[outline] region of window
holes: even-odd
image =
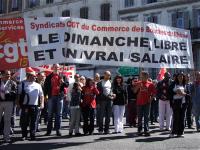
[[[193,28],[191,28],[191,33],[192,39],[200,39],[200,8],[196,8],[198,9],[193,9]]]
[[[50,4],[54,2],[53,0],[46,0],[46,4]]]
[[[177,12],[177,16],[176,27],[180,28],[184,28],[184,17],[183,12]]]
[[[51,13],[47,13],[49,14],[45,14],[45,17],[53,17],[53,14]]]
[[[200,8],[196,8],[198,9],[193,9],[192,14],[193,12],[193,19],[192,17],[193,24],[194,29],[195,28],[200,27]]]
[[[0,0],[0,13],[3,13],[3,0]]]
[[[134,0],[125,0],[125,7],[129,7],[134,6]]]
[[[88,19],[88,7],[84,7],[80,8],[80,18],[83,18]]]
[[[147,4],[157,2],[157,0],[147,0]]]
[[[6,11],[6,0],[0,0],[0,14],[3,13],[7,12]]]
[[[138,16],[129,16],[125,17],[122,17],[121,20],[126,21],[138,21]]]
[[[101,20],[105,21],[109,21],[110,19],[110,3],[104,3],[106,4],[102,4],[101,7]]]
[[[180,11],[172,13],[172,25],[173,27],[182,28],[189,28],[189,19],[190,21],[189,16],[189,12]]]
[[[142,4],[145,4],[143,5],[148,4],[149,4],[157,2],[159,0],[142,0]]]
[[[200,12],[197,18],[198,23],[197,21],[197,27],[200,27]]]
[[[69,17],[70,15],[70,10],[64,10],[62,13],[62,17]]]
[[[22,6],[22,0],[11,0],[11,2],[9,4],[9,9],[10,13],[12,11],[17,11],[21,10]]]
[[[150,15],[144,16],[144,21],[155,23],[159,23],[158,20],[158,15],[153,14],[155,15]]]
[[[38,6],[40,4],[40,0],[29,0],[28,3],[28,7],[31,8]]]
[[[158,23],[158,16],[152,16],[152,22],[154,23]]]
[[[14,11],[18,10],[18,0],[12,0],[11,3],[11,7],[12,11]]]
[[[176,27],[180,28],[184,28],[184,19],[182,18],[177,18],[177,20],[176,24],[177,22]]]

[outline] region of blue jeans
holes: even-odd
[[[61,127],[62,116],[63,104],[63,98],[62,98],[59,96],[53,96],[49,99],[48,100],[48,119],[47,132],[51,132],[52,131],[53,117],[54,112],[55,114],[55,128],[57,132]]]
[[[137,106],[138,113],[137,111],[138,115],[138,132],[141,132],[143,127],[142,127],[143,125],[142,120],[144,116],[144,132],[148,132],[149,130],[149,123],[148,125],[149,121],[150,108],[150,104],[145,104],[147,105],[141,105]]]

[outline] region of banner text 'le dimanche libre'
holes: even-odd
[[[190,32],[186,30],[180,29],[159,25],[153,23],[139,22],[126,22],[108,21],[108,22],[69,18],[57,17],[51,18],[25,18],[25,27],[28,44],[28,51],[29,65],[31,66],[58,63],[76,63],[100,65],[121,66],[143,67],[152,68],[193,68],[193,60],[192,53]]]

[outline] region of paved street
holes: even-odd
[[[42,132],[38,133],[36,141],[20,141],[19,127],[15,129],[16,134],[14,135],[12,144],[5,144],[1,142],[0,146],[0,150],[65,150],[63,149],[71,150],[76,150],[80,149],[85,150],[98,150],[102,149],[107,150],[129,150],[127,149],[136,150],[184,150],[188,149],[193,150],[200,150],[200,133],[198,133],[194,130],[190,130],[186,129],[185,134],[185,138],[176,138],[168,139],[169,132],[159,132],[158,128],[158,124],[151,126],[151,133],[152,133],[150,137],[138,137],[136,134],[136,128],[130,128],[126,127],[124,134],[120,134],[98,135],[96,129],[94,135],[91,136],[71,137],[68,136],[68,121],[64,119],[63,126],[63,131],[62,129],[63,136],[59,137],[55,136],[55,130],[51,136],[47,137],[43,136],[45,133],[45,126],[43,125],[41,126]],[[113,127],[112,129],[111,131],[113,131]]]

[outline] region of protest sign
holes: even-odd
[[[28,65],[27,48],[25,34],[24,19],[22,18],[16,18],[14,19],[0,19],[0,63],[1,65],[0,70],[10,69],[17,68],[27,67]]]
[[[105,21],[99,21],[62,17],[52,17],[50,18],[25,18],[25,24],[28,48],[29,49],[28,54],[29,62],[30,66],[37,66],[56,63],[74,63],[100,65],[123,66],[154,68],[194,68],[192,52],[190,32],[187,30],[164,26],[152,23],[142,22]]]
[[[16,68],[21,68],[29,66],[37,66],[56,63],[77,63],[99,65],[122,66],[154,68],[194,68],[192,53],[190,32],[186,30],[164,26],[152,23],[143,22],[99,21],[61,17],[54,17],[52,18],[32,18],[0,19],[0,56],[1,70]],[[26,42],[24,26],[24,22],[25,20],[26,27],[27,43]],[[27,59],[27,44],[29,50]]]

